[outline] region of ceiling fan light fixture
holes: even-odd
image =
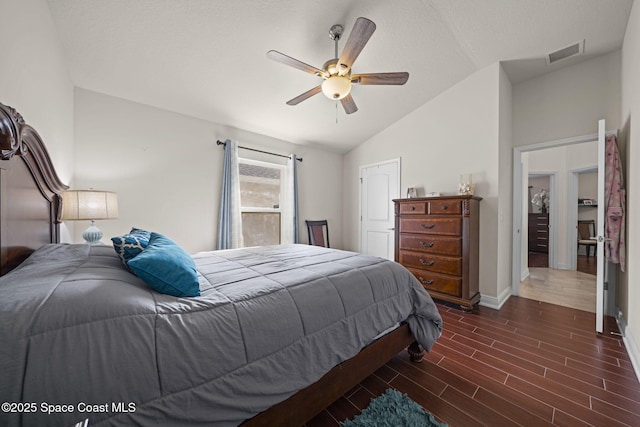
[[[354,113],[359,110],[350,94],[351,84],[366,85],[404,85],[408,79],[410,73],[404,72],[357,74],[352,76],[352,65],[377,27],[371,20],[363,17],[358,17],[341,54],[338,54],[338,44],[343,32],[343,27],[337,24],[331,27],[329,34],[335,45],[335,57],[326,61],[322,69],[310,65],[272,49],[266,53],[268,58],[324,79],[324,82],[286,102],[287,105],[297,105],[301,102],[321,92],[328,98],[335,101],[340,100],[346,114]]]
[[[322,84],[322,90],[325,95],[329,98],[335,100],[339,100],[347,96],[350,92],[351,87],[351,83],[349,78],[337,75],[335,75],[326,79]]]

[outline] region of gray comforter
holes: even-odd
[[[114,425],[236,425],[319,379],[328,369],[353,356],[386,329],[406,319],[415,338],[428,350],[441,333],[441,317],[428,294],[408,271],[396,263],[355,253],[300,245],[275,246],[194,254],[202,296],[194,298],[179,298],[156,293],[124,267],[110,246],[48,245],[35,252],[23,265],[0,279],[0,402],[10,402],[0,413],[0,425],[29,425],[66,426],[89,417],[91,426]]]

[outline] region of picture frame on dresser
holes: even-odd
[[[395,211],[395,261],[409,269],[433,298],[454,304],[465,310],[471,310],[480,301],[479,282],[479,203],[483,198],[471,195],[457,195],[393,200]]]

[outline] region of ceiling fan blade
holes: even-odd
[[[350,114],[355,113],[358,109],[351,95],[352,94],[349,94],[340,100],[343,107],[346,113],[346,114]]]
[[[286,102],[287,105],[291,105],[292,106],[296,105],[305,100],[318,93],[322,91],[322,87],[323,86],[319,85]]]
[[[402,85],[406,83],[409,77],[409,72],[391,72],[389,73],[379,73],[361,74],[351,75],[351,82],[355,84],[368,85]]]
[[[274,50],[267,51],[267,57],[271,59],[289,66],[293,67],[311,74],[314,74],[320,76],[324,76],[325,72],[322,70],[307,64],[289,56]]]
[[[356,21],[338,61],[338,69],[343,76],[352,66],[356,59],[375,30],[377,25],[370,20],[360,16]]]

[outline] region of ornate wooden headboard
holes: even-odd
[[[25,123],[24,119],[15,109],[0,103],[0,275],[4,275],[18,265],[36,249],[46,243],[58,243],[60,238],[61,193],[68,188],[57,176],[48,153],[41,138],[34,128]]]

